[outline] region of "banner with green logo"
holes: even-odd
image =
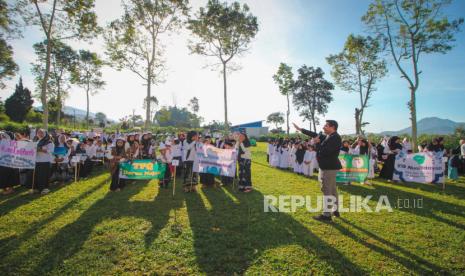
[[[342,169],[337,173],[336,180],[338,182],[364,182],[368,176],[369,168],[369,159],[367,155],[358,155],[342,154],[338,156],[341,163]]]
[[[154,162],[153,160],[134,160],[130,162],[124,162],[120,163],[120,178],[125,179],[162,179],[164,176],[166,168],[166,164]]]
[[[444,164],[442,153],[426,152],[412,154],[408,154],[401,152],[396,156],[393,179],[394,180],[406,182],[431,183],[444,183],[444,179],[445,163]]]

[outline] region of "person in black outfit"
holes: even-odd
[[[393,176],[395,167],[395,159],[397,154],[402,150],[402,146],[400,142],[400,138],[396,136],[394,136],[389,139],[388,144],[388,145],[390,152],[387,156],[387,158],[384,162],[383,166],[379,175],[380,177],[385,179],[389,181],[388,182],[392,181]]]
[[[321,190],[324,196],[324,200],[323,207],[324,209],[322,214],[314,217],[314,219],[324,221],[332,221],[331,214],[337,217],[341,216],[338,211],[338,197],[336,183],[336,174],[342,167],[338,157],[342,144],[342,140],[339,134],[337,133],[338,123],[333,120],[327,120],[323,128],[325,135],[320,135],[317,133],[303,129],[294,124],[295,128],[304,134],[313,138],[318,137],[319,145],[317,148],[317,160],[320,168]],[[329,209],[329,200],[333,199],[333,213]]]

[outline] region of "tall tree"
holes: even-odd
[[[189,102],[188,106],[189,106],[194,114],[198,113],[200,107],[199,105],[199,101],[197,97],[193,97]]]
[[[156,112],[155,116],[157,121],[160,126],[164,127],[169,126],[191,128],[196,128],[200,127],[200,123],[202,119],[195,114],[191,112],[185,107],[179,108],[175,106],[164,107],[165,106]]]
[[[463,18],[455,20],[450,20],[442,14],[443,8],[452,2],[450,0],[375,0],[369,7],[367,12],[362,18],[363,22],[385,43],[386,47],[402,77],[407,81],[409,87],[410,97],[409,106],[412,129],[412,146],[415,151],[417,147],[416,93],[419,87],[421,71],[419,65],[420,58],[423,54],[442,53],[444,54],[451,50],[455,39],[455,35],[459,30],[463,22]]]
[[[92,39],[99,33],[100,29],[97,24],[97,17],[94,11],[95,0],[17,0],[16,8],[22,16],[25,24],[39,27],[43,33],[46,40],[51,42],[60,41],[66,39]],[[43,119],[43,127],[48,129],[48,110],[47,99],[48,101],[47,91],[51,65],[51,53],[55,43],[48,43],[46,48],[45,63],[45,68],[42,83],[40,86],[41,92],[40,96],[44,114]]]
[[[289,126],[290,106],[290,95],[292,95],[294,82],[293,79],[292,67],[284,63],[280,63],[280,65],[277,72],[273,77],[274,81],[278,84],[280,92],[282,95],[286,96],[287,102],[286,123],[287,129],[287,133],[289,136],[289,130],[290,130]]]
[[[16,86],[15,91],[10,97],[6,99],[5,104],[5,113],[9,116],[11,120],[18,122],[23,122],[27,114],[32,107],[33,102],[32,98],[31,93],[27,88],[23,87],[22,78],[20,78],[19,82]]]
[[[65,100],[68,96],[68,92],[70,88],[71,77],[76,67],[78,59],[77,53],[69,46],[60,41],[55,41],[50,56],[50,71],[48,85],[48,101],[53,98],[55,107],[58,110],[55,117],[57,126],[61,121],[61,116]],[[39,87],[41,87],[45,73],[46,54],[48,41],[46,41],[34,44],[33,47],[35,50],[37,57],[37,62],[33,66],[32,71],[35,76],[36,74],[36,81]]]
[[[107,116],[102,112],[98,112],[95,114],[95,118],[97,122],[98,121],[100,127],[105,127],[107,119]]]
[[[8,44],[8,40],[19,35],[19,28],[17,28],[17,23],[14,19],[14,11],[8,3],[4,0],[0,0],[0,89],[5,88],[4,80],[8,80],[12,78],[16,73],[18,69],[17,65],[13,59],[13,51],[12,46]]]
[[[336,84],[346,91],[358,93],[360,102],[359,107],[355,108],[355,127],[357,135],[363,134],[363,128],[368,122],[363,122],[363,115],[369,101],[376,89],[375,85],[378,80],[385,76],[387,72],[386,63],[379,55],[381,50],[379,42],[371,37],[355,36],[351,33],[346,40],[343,51],[328,57],[327,61],[332,67],[331,74]]]
[[[225,126],[229,126],[228,121],[227,96],[227,72],[239,69],[229,63],[236,56],[240,56],[248,50],[250,42],[254,38],[258,31],[258,27],[257,18],[249,12],[249,7],[245,4],[241,6],[238,2],[233,2],[230,6],[226,3],[221,3],[217,0],[209,0],[206,7],[201,7],[193,20],[189,20],[188,27],[198,40],[189,42],[189,50],[193,53],[209,57],[216,57],[221,62],[214,67],[220,66],[223,76],[224,100],[224,108]]]
[[[316,126],[319,121],[318,115],[323,115],[327,113],[328,105],[333,99],[331,92],[334,88],[333,84],[325,79],[323,70],[320,68],[308,67],[305,65],[298,69],[298,77],[294,85],[293,102],[297,109],[304,118],[313,124],[314,131],[316,131]]]
[[[158,99],[154,96],[151,96],[149,100],[150,102],[150,113],[151,123],[155,124],[155,113],[156,107],[157,107],[159,103]],[[144,98],[144,102],[143,107],[145,110],[147,107],[147,98]]]
[[[163,46],[160,41],[163,35],[179,29],[182,22],[182,17],[187,16],[188,10],[188,0],[123,0],[124,15],[119,19],[115,20],[110,23],[104,36],[106,43],[106,52],[112,62],[112,64],[117,70],[128,69],[140,77],[145,83],[147,87],[146,102],[146,113],[145,128],[149,127],[151,120],[151,96],[152,84],[155,85],[163,80],[162,74],[165,67],[165,62],[163,59]]]
[[[284,118],[282,113],[280,112],[276,112],[269,114],[267,118],[267,123],[271,123],[275,124],[275,128],[278,129],[278,125],[283,124],[284,122]]]
[[[78,63],[74,72],[72,81],[85,90],[86,94],[86,122],[88,127],[89,125],[90,96],[91,95],[95,95],[98,91],[104,87],[106,83],[102,79],[102,68],[104,65],[103,61],[100,59],[96,53],[85,50],[79,50],[79,59]]]

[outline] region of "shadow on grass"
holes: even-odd
[[[26,192],[30,190],[24,187],[23,187],[19,187],[14,191],[16,192],[5,197],[10,197],[0,203],[0,216],[5,215],[19,207],[20,207],[44,196],[37,193],[38,194],[30,194]],[[50,185],[50,192],[45,196],[49,196],[63,188],[69,185],[75,184],[79,182],[69,182],[68,184],[60,185]],[[94,177],[99,175],[105,173],[105,171],[96,171],[89,177]]]
[[[264,213],[263,208],[263,195],[256,190],[246,194],[241,194],[228,187],[217,190],[205,189],[204,193],[211,206],[210,210],[205,206],[200,194],[189,194],[185,196],[189,219],[194,237],[194,246],[197,262],[202,271],[211,275],[220,275],[243,274],[265,251],[287,245],[299,245],[311,255],[317,258],[312,266],[327,273],[335,273],[348,275],[357,275],[367,273],[348,259],[336,249],[318,237],[289,215],[284,213]],[[237,199],[233,200],[231,195]],[[326,267],[322,266],[324,262]]]
[[[407,192],[396,188],[373,183],[372,185],[375,189],[369,189],[359,185],[338,185],[339,189],[353,195],[359,195],[363,197],[372,195],[371,201],[378,202],[380,196],[388,196],[391,203],[393,202],[397,203],[397,199],[416,199],[423,198],[423,208],[395,208],[397,210],[432,219],[449,225],[461,229],[465,230],[465,225],[461,224],[457,222],[437,215],[433,211],[440,211],[454,216],[465,217],[465,207],[424,196],[416,193]]]
[[[105,220],[109,219],[113,220],[126,217],[141,218],[151,223],[151,227],[145,234],[145,246],[148,248],[157,237],[160,231],[168,223],[170,210],[175,207],[170,196],[170,190],[164,190],[160,189],[154,200],[148,201],[130,201],[131,197],[139,193],[146,185],[150,181],[139,181],[136,183],[128,185],[120,192],[108,192],[105,197],[98,200],[82,213],[78,219],[62,228],[50,239],[41,244],[41,248],[34,250],[29,250],[26,256],[21,256],[23,261],[28,259],[31,255],[40,254],[40,259],[33,266],[31,274],[36,275],[41,275],[49,273],[61,267],[64,261],[70,258],[77,253],[88,239],[95,227]],[[169,199],[170,204],[166,204]],[[180,203],[180,200],[174,202]]]
[[[334,227],[344,235],[350,238],[373,251],[377,252],[396,261],[416,273],[421,275],[430,274],[433,272],[439,272],[444,273],[445,269],[429,262],[422,258],[413,254],[407,250],[353,223],[343,218],[338,218],[343,222],[363,233],[371,238],[376,240],[386,246],[390,247],[392,250],[390,251],[371,243],[367,242],[356,235],[347,228],[340,224],[334,224]],[[400,253],[406,257],[398,255],[392,252]]]
[[[445,188],[445,190],[442,190],[442,184],[433,184],[415,183],[411,182],[407,183],[398,183],[392,182],[394,183],[389,183],[394,186],[407,187],[421,190],[422,191],[433,193],[442,194],[460,199],[465,199],[465,186],[462,188],[459,184],[464,184],[461,182],[457,182],[453,184],[450,184],[446,183]]]
[[[39,221],[33,224],[23,233],[17,237],[13,237],[7,240],[0,240],[0,259],[4,259],[13,251],[17,248],[24,242],[31,238],[32,236],[37,234],[44,226],[53,221],[63,214],[72,207],[102,187],[108,181],[108,177],[94,186],[77,197],[68,202],[52,214],[46,218]]]

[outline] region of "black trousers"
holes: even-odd
[[[197,173],[195,172],[193,172],[193,161],[185,161],[184,164],[184,186],[188,186],[192,184],[193,185],[197,185]]]
[[[39,189],[37,190],[42,191],[44,189],[48,189],[49,187],[49,182],[51,174],[51,163],[47,162],[36,162],[35,172],[34,185],[33,189]]]
[[[3,189],[9,188],[14,186],[19,185],[19,169],[12,168],[0,166],[0,188]]]
[[[124,188],[125,184],[125,179],[120,179],[119,176],[119,171],[120,173],[119,165],[112,174],[112,180],[110,186],[110,190],[114,191],[115,190],[119,188],[120,189]]]
[[[200,183],[207,186],[213,186],[215,182],[215,179],[213,174],[205,173],[201,173],[199,174],[200,178]]]
[[[250,159],[246,159],[240,158],[239,161],[239,183],[238,185],[240,190],[241,190],[252,187],[251,174],[251,161]]]
[[[168,188],[169,183],[171,179],[171,172],[169,167],[167,163],[166,166],[165,173],[163,179],[160,179],[159,181],[159,185],[164,188]]]

